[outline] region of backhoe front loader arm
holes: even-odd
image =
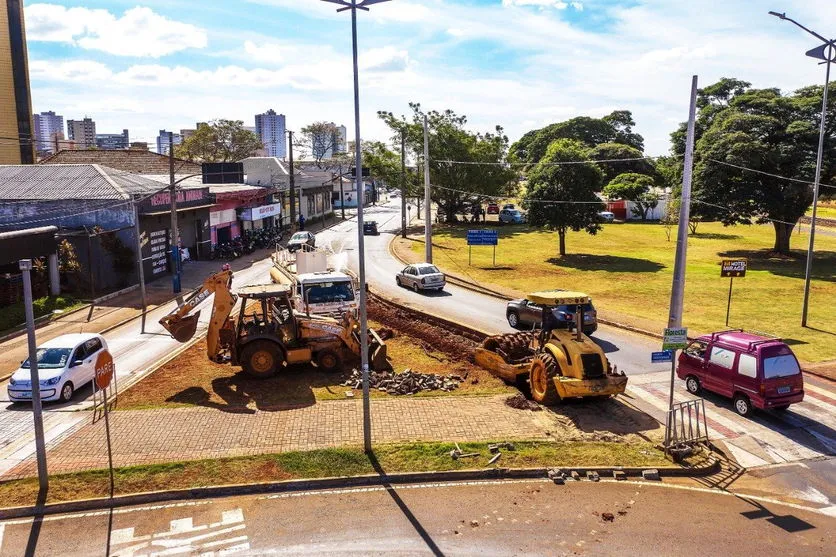
[[[232,271],[222,271],[212,275],[204,281],[203,285],[194,291],[183,304],[161,319],[159,323],[179,342],[186,342],[193,338],[196,330],[200,311],[192,312],[211,295],[214,294],[212,313],[207,334],[207,355],[209,359],[215,361],[220,349],[220,331],[230,314],[237,300],[236,296],[230,291],[232,276]]]

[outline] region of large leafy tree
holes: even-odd
[[[533,225],[547,228],[558,232],[560,256],[566,255],[565,234],[570,230],[577,231],[584,230],[590,234],[596,234],[601,228],[597,213],[603,207],[596,193],[601,191],[604,175],[595,163],[573,164],[555,164],[583,160],[588,157],[588,148],[580,141],[568,139],[557,139],[550,144],[544,156],[530,172],[528,186],[523,202],[528,211],[528,220]]]
[[[629,110],[618,110],[602,118],[595,118],[584,116],[574,118],[528,132],[510,147],[510,152],[513,158],[521,162],[535,163],[542,159],[552,142],[558,139],[571,139],[579,141],[591,148],[604,143],[618,143],[630,146],[641,152],[643,148],[643,138],[631,130],[635,123]]]
[[[466,128],[467,118],[448,109],[442,112],[428,111],[430,175],[432,188],[431,197],[448,221],[455,221],[457,213],[461,213],[473,196],[498,196],[508,193],[516,177],[515,173],[505,164],[509,142],[500,126],[496,126],[494,131],[473,133]],[[389,112],[378,112],[379,117],[390,127],[398,141],[402,130],[405,134],[408,152],[416,156],[423,153],[423,122],[424,112],[419,103],[409,103],[412,111],[411,119],[395,116]]]
[[[259,150],[263,148],[263,144],[255,134],[244,128],[243,121],[235,120],[217,119],[205,125],[200,125],[196,131],[180,145],[175,146],[175,155],[181,158],[204,162],[236,162],[253,155]]]
[[[727,225],[771,222],[775,231],[774,252],[789,255],[791,232],[812,202],[812,180],[815,166],[822,87],[811,86],[783,96],[778,89],[751,89],[748,83],[732,79],[725,79],[700,91],[698,104],[700,108],[696,129],[695,169],[692,197],[692,212],[698,216],[709,211]],[[836,144],[831,141],[827,145],[822,176],[822,183],[833,184],[836,167]],[[836,132],[836,101],[828,109],[826,135],[831,138]],[[674,152],[684,152],[684,125],[673,134]],[[836,96],[836,85],[832,86],[831,94]]]
[[[637,148],[621,143],[604,143],[595,146],[589,153],[589,158],[597,161],[604,175],[604,184],[608,184],[615,177],[624,173],[632,173],[641,174],[651,177],[651,181],[658,181],[661,186],[662,181],[652,162],[644,157],[643,153]]]
[[[336,125],[332,122],[318,121],[302,128],[300,133],[294,139],[294,147],[298,154],[298,159],[311,159],[317,168],[322,169],[331,168],[335,159],[339,162],[340,154],[345,151],[346,146],[342,144],[342,138]]]
[[[416,168],[406,164],[402,172],[400,149],[399,144],[397,151],[390,148],[385,143],[378,141],[368,141],[362,143],[363,155],[363,167],[368,168],[371,177],[384,183],[390,187],[401,188],[405,179],[406,198],[420,194],[419,189],[418,178]]]

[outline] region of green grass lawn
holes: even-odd
[[[85,304],[69,296],[48,296],[33,300],[33,312],[35,318],[50,314],[56,310],[62,310],[62,312],[68,312]],[[25,312],[23,302],[19,302],[2,308],[0,312],[0,335],[25,323]]]
[[[263,455],[123,467],[114,469],[116,495],[123,494],[207,486],[264,482],[296,479],[374,474],[382,470],[387,473],[419,471],[434,471],[487,468],[490,456],[486,443],[459,443],[464,453],[480,453],[479,458],[451,459],[450,452],[455,446],[450,443],[408,443],[376,446],[374,450],[375,463],[359,446]],[[670,462],[650,443],[558,442],[517,441],[513,452],[505,450],[496,466],[516,468],[562,466],[669,466]],[[106,469],[51,476],[47,503],[109,496],[109,475]],[[35,504],[38,492],[37,478],[0,482],[0,506],[7,507]]]
[[[820,202],[817,209],[817,217],[832,219],[836,219],[836,202]],[[812,216],[812,207],[806,212],[807,216]]]
[[[492,284],[517,293],[554,288],[582,290],[591,295],[602,317],[661,332],[667,321],[676,239],[675,228],[668,242],[663,226],[656,224],[629,223],[605,225],[604,230],[594,236],[580,232],[567,235],[567,255],[561,259],[557,254],[557,234],[521,226],[501,227],[495,267],[491,266],[491,247],[474,247],[472,265],[468,265],[468,250],[465,237],[468,224],[434,229],[434,262],[448,272],[486,284]],[[817,234],[808,328],[800,327],[807,235],[795,233],[792,237],[793,258],[769,257],[774,240],[773,229],[770,225],[725,227],[718,223],[701,223],[696,234],[689,237],[684,322],[692,334],[724,329],[729,279],[721,279],[719,264],[722,257],[747,257],[751,260],[746,278],[735,280],[729,326],[765,332],[787,339],[801,359],[812,362],[836,358],[836,253],[836,235]],[[411,248],[423,254],[423,242],[415,241]]]

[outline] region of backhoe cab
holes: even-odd
[[[548,406],[566,398],[589,397],[604,398],[624,392],[627,382],[627,377],[613,369],[601,348],[582,332],[583,305],[590,303],[589,297],[584,293],[555,290],[529,294],[526,300],[543,307],[543,328],[540,332],[504,334],[486,338],[474,354],[476,363],[502,379],[522,386],[529,382],[532,399]],[[573,304],[577,309],[574,322],[549,318],[552,308]]]
[[[232,274],[226,271],[213,275],[178,308],[160,320],[161,325],[178,341],[186,342],[195,335],[199,311],[193,312],[197,305],[214,293],[215,297],[207,335],[207,356],[211,361],[241,366],[248,375],[257,378],[269,377],[286,365],[315,362],[324,372],[339,372],[348,353],[360,356],[360,326],[353,314],[347,311],[340,319],[294,313],[289,287],[281,285],[259,285],[240,288],[235,296],[230,291]],[[369,361],[372,369],[384,369],[387,365],[385,344],[373,330],[369,330]],[[236,316],[230,316],[239,298],[241,303]]]

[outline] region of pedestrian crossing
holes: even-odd
[[[757,410],[748,417],[739,416],[734,410],[731,401],[721,396],[710,393],[701,393],[705,401],[706,419],[710,441],[723,445],[741,466],[748,468],[836,455],[836,385],[826,380],[805,374],[805,398],[803,402],[793,405],[785,412],[769,412]],[[626,396],[635,406],[664,423],[669,403],[670,373],[665,371],[630,376]],[[674,386],[674,402],[678,403],[699,398],[687,392],[683,381],[676,379]]]

